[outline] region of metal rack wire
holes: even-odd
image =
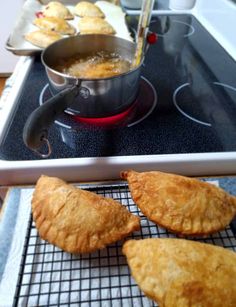
[[[72,255],[64,252],[52,245],[40,239],[31,217],[29,221],[28,228],[21,265],[18,282],[16,289],[14,301],[14,306],[91,306],[95,307],[100,306],[111,307],[132,306],[157,306],[154,302],[150,300],[141,292],[130,274],[125,257],[122,254],[121,249],[123,241],[118,242],[94,253],[82,255]],[[118,184],[91,186],[86,186],[86,189],[101,195],[115,199],[128,207],[129,211],[141,217],[141,231],[133,233],[129,238],[168,237],[176,237],[146,219],[138,209],[131,198],[128,188],[126,184]],[[227,229],[205,239],[198,240],[204,242],[222,246],[229,249],[236,250],[236,237],[229,226]]]

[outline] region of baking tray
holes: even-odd
[[[90,306],[94,307],[103,306],[121,307],[122,306],[141,306],[146,307],[157,306],[154,302],[146,297],[140,290],[131,275],[125,258],[121,251],[123,240],[104,249],[91,254],[79,255],[72,255],[64,252],[52,245],[40,239],[37,233],[32,217],[30,217],[22,257],[19,276],[14,298],[14,306]],[[134,203],[131,197],[127,184],[122,182],[109,184],[89,185],[82,188],[107,197],[111,197],[128,207],[128,210],[141,218],[141,231],[133,233],[129,238],[134,238],[139,239],[144,238],[157,237],[162,238],[175,236],[146,219]],[[231,226],[222,231],[203,239],[193,239],[195,240],[224,247],[236,251],[236,239],[235,230]],[[218,181],[222,187],[230,191],[235,183],[236,179],[228,180],[223,179]]]
[[[23,56],[30,56],[35,55],[40,53],[43,49],[33,45],[25,40],[23,36],[27,33],[39,29],[31,23],[36,17],[36,13],[42,11],[43,6],[51,1],[45,0],[26,0],[18,17],[12,31],[7,40],[5,47],[6,49],[16,55]],[[121,37],[128,40],[132,40],[131,34],[130,34],[126,23],[125,14],[121,7],[116,7],[112,4],[105,1],[89,1],[95,3],[102,9],[106,16],[107,21],[115,28],[116,32],[116,36]],[[59,2],[65,4],[72,12],[74,6],[80,1],[78,0],[63,0]],[[78,29],[77,25],[78,23],[79,17],[75,16],[74,20],[67,21]]]

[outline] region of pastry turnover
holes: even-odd
[[[85,1],[81,1],[75,6],[74,13],[77,15],[81,17],[95,17],[104,18],[105,16],[101,9],[97,6],[94,4],[90,2]]]
[[[140,218],[131,214],[126,208],[116,201],[112,199],[103,197],[91,192],[77,188],[68,184],[62,180],[53,177],[41,176],[37,182],[32,200],[32,211],[35,224],[41,238],[57,246],[65,251],[72,253],[88,253],[103,248],[107,245],[115,242],[125,237],[132,232],[140,228]]]
[[[30,42],[32,44],[41,48],[45,48],[54,42],[62,38],[61,35],[55,32],[47,30],[38,30],[28,33],[24,36],[26,40]]]
[[[80,33],[81,34],[103,34],[112,35],[116,33],[115,29],[104,19],[103,19],[96,17],[84,17],[79,20],[78,25]]]
[[[230,195],[220,188],[208,183],[199,180],[178,175],[159,172],[155,171],[139,173],[131,170],[127,171],[121,173],[121,177],[128,180],[129,187],[134,201],[143,213],[149,219],[155,223],[175,233],[182,235],[207,235],[223,229],[229,224],[236,214],[236,197]]]
[[[132,275],[143,292],[149,297],[158,302],[160,307],[186,307],[190,306],[199,307],[208,307],[236,306],[236,285],[235,281],[236,271],[236,253],[213,245],[188,240],[167,238],[163,239],[151,238],[153,239],[135,240],[131,240],[124,243],[122,251],[126,256]]]
[[[45,17],[58,17],[63,19],[70,20],[74,18],[74,17],[66,6],[60,2],[56,1],[51,1],[45,6],[42,12]]]
[[[44,17],[40,18],[36,18],[33,23],[38,27],[41,29],[54,31],[61,34],[65,34],[71,35],[75,34],[76,31],[74,27],[70,25],[67,21],[61,18],[55,17]]]

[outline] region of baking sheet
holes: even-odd
[[[25,34],[33,31],[38,29],[33,23],[37,13],[42,11],[44,5],[50,1],[28,0],[23,5],[21,13],[18,18],[6,44],[6,49],[17,55],[33,55],[39,53],[43,49],[33,45],[25,40],[24,37]],[[132,38],[125,21],[125,14],[122,10],[120,6],[115,5],[106,1],[96,1],[95,3],[104,13],[106,17],[105,19],[113,26],[116,31],[116,36],[129,40],[132,40]],[[77,0],[73,0],[69,1],[61,1],[73,14],[74,7],[79,1]],[[74,20],[67,21],[74,26],[78,31],[78,21],[80,17],[75,16]]]
[[[131,275],[125,258],[121,251],[123,240],[91,254],[73,255],[64,252],[58,248],[40,239],[30,214],[31,199],[34,188],[13,188],[8,198],[3,218],[0,224],[0,242],[3,242],[0,257],[0,307],[11,306],[85,306],[102,307],[141,306],[146,307],[157,306],[154,302],[146,297],[140,290]],[[85,185],[80,185],[80,188],[86,189],[106,197],[111,197],[122,203],[131,212],[140,216],[141,220],[141,230],[134,233],[129,237],[139,239],[153,237],[176,237],[164,229],[149,221],[139,210],[132,200],[127,184],[123,182],[97,183]],[[232,225],[224,230],[199,241],[220,246],[236,252],[236,237]],[[230,193],[236,196],[236,177],[222,177],[201,179],[210,182],[224,189]]]

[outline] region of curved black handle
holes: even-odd
[[[79,84],[74,86],[66,89],[62,91],[48,100],[42,105],[35,109],[28,118],[25,124],[23,131],[23,140],[26,146],[32,150],[37,151],[43,144],[48,134],[48,130],[50,126],[55,120],[59,115],[63,113],[65,109],[73,103],[74,99],[79,93],[80,89]]]

